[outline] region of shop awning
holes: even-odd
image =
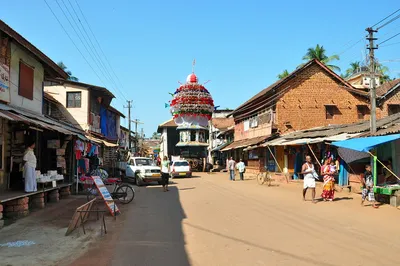
[[[78,136],[84,133],[84,132],[78,129],[71,126],[65,125],[54,120],[46,117],[39,114],[33,114],[28,112],[8,105],[0,104],[0,116],[8,120],[14,121],[18,121],[26,123],[35,125],[45,129],[52,130],[68,135],[74,135]]]
[[[118,144],[110,142],[106,140],[104,140],[88,135],[86,135],[86,138],[91,141],[95,143],[100,144],[100,145],[103,144],[108,147],[117,147],[118,145]]]
[[[213,152],[218,151],[219,151],[224,148],[230,144],[230,142],[225,142],[227,143],[224,143],[218,146],[212,150]]]
[[[267,136],[260,136],[262,137],[258,137],[247,139],[235,141],[230,144],[226,147],[221,150],[222,151],[226,151],[234,149],[238,149],[240,148],[247,147],[258,144],[262,142],[269,137]]]
[[[103,140],[104,145],[108,147],[116,147],[119,145],[117,143],[113,143],[105,140]]]
[[[290,140],[283,138],[285,137],[275,139],[265,143],[262,145],[263,147],[270,146],[288,146],[303,145],[310,144],[319,143],[327,141],[331,142],[334,141],[339,141],[346,140],[350,138],[353,138],[359,135],[360,135],[360,133],[354,134],[343,133],[338,135],[322,137],[314,138],[306,138],[290,139]]]
[[[400,139],[400,134],[395,134],[393,135],[379,136],[360,138],[358,138],[346,140],[335,142],[332,143],[332,145],[339,147],[355,150],[361,152],[367,152],[375,147],[385,143]]]

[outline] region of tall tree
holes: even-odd
[[[392,80],[389,75],[390,72],[388,67],[383,65],[379,63],[377,63],[376,68],[376,73],[377,71],[380,75],[381,73],[380,81],[382,84],[384,83]]]
[[[350,68],[347,69],[346,72],[344,76],[346,78],[354,74],[357,70],[358,69],[361,67],[361,62],[359,61],[355,61],[350,63]]]
[[[278,80],[279,79],[282,79],[286,77],[290,74],[286,68],[282,73],[277,75]]]
[[[315,48],[309,47],[311,48],[308,48],[307,52],[303,57],[302,59],[307,61],[311,60],[316,59],[323,63],[324,64],[329,68],[332,70],[336,71],[340,71],[340,69],[338,66],[330,64],[332,60],[338,60],[340,59],[338,55],[326,56],[326,51],[322,45],[317,44]]]
[[[155,131],[152,135],[152,139],[159,139],[160,137],[160,135],[156,132]]]
[[[75,81],[79,81],[79,79],[77,77],[73,76],[71,71],[69,70],[67,70],[67,66],[61,61],[56,64],[67,73],[69,77],[68,76],[68,80]]]

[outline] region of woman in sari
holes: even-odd
[[[333,175],[336,173],[332,172],[330,164],[331,164],[331,159],[327,159],[322,167],[322,172],[324,184],[323,185],[323,191],[321,197],[322,197],[324,201],[333,201],[334,197],[334,195],[335,189],[334,191],[335,180]]]

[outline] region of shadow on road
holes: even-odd
[[[141,193],[136,199],[136,204],[125,213],[127,216],[124,222],[119,239],[116,242],[115,250],[111,265],[190,265],[188,257],[185,248],[185,243],[182,228],[182,221],[186,216],[180,202],[179,191],[176,186],[170,186],[168,192],[163,192],[160,186],[149,186],[142,189]]]
[[[311,259],[297,255],[284,251],[264,246],[242,239],[237,238],[223,234],[219,232],[216,232],[206,228],[188,223],[184,222],[185,225],[196,229],[211,234],[224,238],[250,246],[256,248],[264,250],[268,252],[270,252],[282,255],[282,256],[289,257],[296,260],[311,264],[322,266],[333,266],[333,264],[331,264],[321,261],[319,261]]]

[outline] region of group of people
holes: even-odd
[[[230,180],[233,181],[235,181],[235,172],[236,170],[239,172],[240,180],[244,180],[244,175],[246,168],[246,167],[242,159],[240,159],[239,163],[236,163],[235,159],[234,161],[232,156],[230,159],[228,160],[227,167],[229,171]]]
[[[333,160],[327,159],[324,164],[321,168],[321,174],[323,177],[323,190],[321,196],[324,201],[333,201],[335,193],[335,177],[338,173],[338,169]],[[312,202],[316,203],[315,197],[316,193],[316,182],[319,178],[319,176],[315,169],[314,165],[310,156],[306,156],[306,161],[303,165],[301,174],[305,175],[304,176],[303,198],[304,202],[308,188],[312,191]],[[373,177],[370,165],[366,165],[364,174],[362,180],[362,197],[361,204],[363,205],[368,196],[368,199],[374,208],[378,208],[375,200],[373,187],[374,187]]]

